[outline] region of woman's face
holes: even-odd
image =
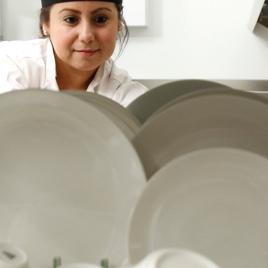
[[[49,35],[55,52],[57,68],[64,67],[70,67],[80,71],[93,72],[112,55],[115,48],[117,36],[120,26],[118,11],[114,3],[102,1],[74,1],[55,4],[52,7],[50,13],[50,20],[48,25],[44,25],[44,29]]]

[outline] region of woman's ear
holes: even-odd
[[[49,33],[47,25],[44,24],[42,27],[42,31],[44,35],[45,36],[49,36]]]
[[[118,26],[118,32],[119,32],[123,29],[124,25],[122,21],[119,21]]]

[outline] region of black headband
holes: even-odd
[[[65,2],[81,1],[91,1],[89,0],[41,0],[42,6],[43,7],[47,7],[53,4]],[[96,0],[99,1],[108,2],[112,2],[116,4],[122,4],[122,1],[124,0]]]

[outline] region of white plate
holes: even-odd
[[[186,92],[183,92],[179,95],[173,99],[162,106],[154,112],[153,113],[146,121],[145,124],[146,124],[150,121],[154,120],[155,117],[159,115],[157,114],[164,112],[172,106],[175,105],[183,99],[191,97],[194,95],[199,94],[197,95],[202,94],[208,90],[209,89],[212,93],[212,91],[235,90],[237,89],[228,88],[224,86],[213,87],[211,86],[207,88],[195,89],[194,87],[193,89]],[[204,91],[204,92],[202,91],[203,89]]]
[[[137,197],[145,184],[145,175],[139,159],[132,145],[122,132],[110,120],[94,107],[74,97],[56,92],[41,90],[12,91],[0,96],[0,208],[0,241],[9,242],[23,249],[29,257],[30,267],[46,268],[50,267],[54,256],[61,256],[65,263],[80,262],[98,263],[101,258],[109,258],[112,263],[120,264],[126,257],[126,234],[130,212]]]
[[[266,268],[268,262],[267,258],[268,246],[268,216],[267,212],[268,196],[268,158],[242,149],[224,148],[219,147],[196,150],[178,157],[157,172],[148,183],[137,204],[131,222],[129,236],[129,248],[130,260],[135,263],[154,250],[171,247],[182,248],[197,252],[207,257],[222,268]]]
[[[144,94],[139,97],[130,104],[127,108],[130,111],[137,117],[142,124],[154,113],[169,102],[180,96],[193,92],[198,91],[202,91],[203,89],[219,87],[224,88],[229,88],[219,83],[214,82],[205,80],[198,80],[190,79],[188,80],[180,80],[167,83],[154,88],[148,91]]]
[[[133,141],[136,148],[144,165],[148,178],[155,172],[171,160],[182,154],[202,148],[213,147],[230,147],[241,148],[261,154],[268,155],[268,147],[264,145],[268,143],[268,103],[266,98],[252,94],[235,90],[218,90],[216,91],[204,90],[200,93],[188,94],[186,98],[182,98],[177,103],[156,116],[147,123],[143,125],[140,131]]]
[[[137,118],[129,111],[127,109],[116,102],[104,96],[97,94],[89,92],[83,91],[69,91],[64,91],[64,92],[72,95],[95,106],[113,121],[131,141],[139,130],[141,125]]]

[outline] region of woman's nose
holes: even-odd
[[[85,23],[82,23],[80,28],[79,31],[79,40],[82,42],[87,43],[92,42],[95,38],[94,30],[92,26],[87,22],[83,22]]]

